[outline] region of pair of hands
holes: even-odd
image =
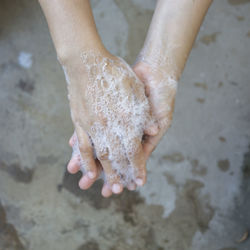
[[[194,41],[204,17],[212,1],[208,0],[197,1],[189,0],[158,0],[155,10],[141,54],[141,58],[132,69],[122,60],[110,54],[104,47],[98,34],[89,1],[76,0],[72,1],[64,0],[39,0],[46,17],[59,60],[64,67],[69,84],[68,86],[72,118],[75,128],[75,135],[69,140],[74,152],[68,167],[69,172],[75,173],[81,169],[84,172],[79,184],[82,189],[87,189],[93,184],[100,174],[104,172],[105,182],[102,191],[103,196],[109,196],[113,193],[121,193],[124,187],[135,189],[137,185],[143,185],[146,181],[146,161],[171,123],[177,84],[175,80],[179,78],[183,70]],[[80,60],[79,51],[88,51]],[[90,53],[91,49],[95,51]]]
[[[163,69],[154,67],[148,62],[139,61],[131,68],[121,59],[106,52],[89,52],[81,55],[81,60],[73,63],[70,61],[64,65],[68,86],[71,114],[75,128],[75,132],[68,143],[73,149],[72,157],[67,168],[72,175],[82,169],[83,175],[79,182],[80,189],[87,189],[104,173],[104,184],[102,190],[102,196],[108,197],[115,193],[122,193],[124,186],[133,191],[137,186],[145,185],[146,179],[146,161],[159,142],[171,123],[177,84]]]

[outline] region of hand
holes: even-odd
[[[145,85],[146,91],[146,95],[149,101],[153,116],[158,125],[159,133],[155,135],[147,135],[145,134],[144,138],[143,148],[145,155],[146,160],[148,159],[151,153],[152,153],[171,124],[173,115],[175,99],[177,88],[177,81],[172,77],[163,69],[159,68],[161,67],[156,68],[147,62],[139,61],[134,65],[133,69],[139,78]]]
[[[101,165],[105,173],[106,182],[101,193],[105,196],[122,192],[123,186],[127,186],[130,189],[135,189],[136,185],[143,185],[146,180],[145,160],[141,143],[142,136],[144,133],[152,135],[157,132],[150,116],[148,102],[144,92],[144,87],[142,83],[136,76],[130,67],[121,59],[108,54],[90,52],[82,54],[81,61],[73,64],[75,65],[64,65],[65,72],[69,83],[68,87],[72,118],[76,130],[76,134],[70,142],[73,147],[78,143],[80,152],[74,154],[68,166],[69,172],[74,173],[78,171],[80,167],[86,171],[78,184],[84,189],[86,189],[91,186],[98,176],[101,171]],[[94,145],[95,152],[93,150],[92,144]],[[95,160],[95,154],[98,160]]]

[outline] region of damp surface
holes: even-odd
[[[37,0],[1,0],[0,5],[0,139],[0,250],[49,250],[141,250],[250,250],[249,238],[241,243],[236,242],[250,229],[249,204],[250,162],[249,144],[250,140],[249,99],[249,41],[250,3],[245,0],[227,0],[213,1],[194,45],[178,88],[172,125],[155,150],[147,163],[147,184],[133,192],[126,190],[120,195],[114,195],[107,200],[101,196],[102,180],[97,181],[89,190],[81,190],[78,185],[82,173],[71,175],[66,172],[66,166],[71,156],[71,150],[67,143],[74,130],[67,98],[67,85],[57,59],[45,19]],[[133,63],[142,46],[153,14],[154,0],[91,0],[97,23],[101,24],[99,32],[105,44],[125,56],[129,63]],[[20,65],[18,58],[21,52],[29,53],[24,64]]]

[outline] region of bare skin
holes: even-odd
[[[137,138],[134,143],[138,149],[132,158],[137,159],[136,167],[139,178],[134,179],[139,181],[130,183],[126,187],[131,190],[135,189],[136,185],[143,185],[146,180],[145,162],[155,148],[171,123],[176,92],[177,82],[183,70],[194,41],[207,10],[212,2],[211,0],[158,0],[156,8],[144,46],[133,69],[140,80],[145,84],[146,92],[151,108],[153,115],[157,122],[157,126],[148,127],[144,125],[144,140],[141,146],[142,141]],[[78,90],[82,88],[79,84],[86,74],[79,60],[79,53],[85,51],[95,51],[107,58],[116,59],[103,46],[97,32],[89,3],[87,0],[40,0],[43,9],[47,19],[60,62],[69,69],[72,89],[70,99],[75,100],[75,104],[84,101]],[[111,163],[103,162],[103,152],[99,152],[99,159],[94,159],[93,154],[93,149],[89,137],[88,124],[80,119],[82,111],[79,110],[79,105],[71,104],[72,119],[76,128],[77,138],[81,140],[82,150],[80,147],[82,158],[89,158],[88,171],[80,180],[79,185],[82,189],[87,189],[93,184],[103,170],[107,176],[113,176]],[[116,178],[109,178],[108,182],[104,184],[102,191],[103,197],[108,197],[114,193],[122,193],[123,187],[117,175]],[[73,156],[68,165],[68,171],[73,174],[80,170],[79,157]],[[72,147],[75,140],[74,135],[69,142]],[[90,114],[89,118],[96,121],[98,119]],[[121,161],[131,161],[131,159],[123,159],[121,154]],[[52,10],[57,7],[57,16]],[[109,159],[106,151],[104,159]],[[98,153],[98,145],[94,143]],[[134,95],[131,91],[127,95]]]

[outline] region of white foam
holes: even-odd
[[[64,73],[65,79],[68,85],[70,84],[69,76],[68,75],[66,67],[67,66],[63,66],[62,64],[62,68]]]
[[[21,51],[19,54],[18,58],[18,62],[20,66],[26,69],[28,69],[32,67],[33,62],[32,58],[32,54],[27,52]]]

